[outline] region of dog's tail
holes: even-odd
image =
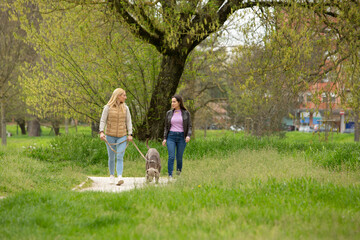
[[[150,148],[148,144],[149,137],[148,139],[147,137],[146,141],[146,145],[149,150]]]

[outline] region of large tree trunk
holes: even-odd
[[[55,136],[59,136],[60,134],[60,124],[56,121],[52,123],[52,127],[54,131]]]
[[[35,119],[34,119],[30,121],[29,120],[27,126],[28,128],[28,136],[40,136],[41,134],[40,122],[39,121],[36,117]]]
[[[74,119],[71,120],[71,126],[72,124],[75,128],[75,132],[77,133],[77,130],[78,120]]]
[[[69,123],[70,119],[66,117],[65,118],[65,123],[64,121],[65,125],[65,134],[68,134],[69,132]]]
[[[1,102],[1,131],[2,145],[5,146],[7,145],[6,127],[5,110],[5,106],[4,99],[2,99]]]
[[[91,122],[92,137],[96,137],[98,135],[99,131],[99,123],[95,122]]]
[[[21,134],[24,135],[26,135],[26,124],[25,119],[21,118],[18,118],[15,120],[18,125],[19,126],[21,130]]]
[[[181,76],[183,72],[186,60],[186,56],[178,54],[180,55],[165,55],[162,60],[161,69],[158,78],[158,80],[153,92],[150,103],[146,118],[143,122],[138,128],[136,132],[136,137],[140,140],[145,140],[146,138],[155,139],[159,140],[163,138],[164,126],[164,120],[166,113],[171,107],[171,98],[176,92]]]
[[[57,118],[54,118],[51,122],[52,127],[54,131],[55,136],[59,136],[60,134],[60,128],[61,120]]]

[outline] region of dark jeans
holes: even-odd
[[[186,145],[183,132],[174,132],[170,131],[168,135],[167,139],[168,159],[168,172],[169,176],[172,176],[175,157],[175,151],[176,153],[176,160],[177,162],[176,167],[177,171],[181,172],[182,168],[182,161],[183,155]]]

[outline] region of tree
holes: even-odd
[[[149,95],[153,90],[154,77],[157,73],[159,58],[154,48],[135,39],[112,18],[108,18],[101,10],[85,6],[77,6],[65,12],[56,11],[51,14],[44,14],[38,26],[29,25],[26,19],[22,19],[23,27],[29,34],[27,41],[35,46],[41,58],[34,64],[27,64],[23,69],[22,83],[26,91],[28,104],[34,108],[32,112],[42,119],[48,119],[55,124],[64,117],[73,117],[91,122],[93,132],[97,133],[101,112],[115,88],[122,87],[127,91],[128,98],[127,103],[130,107],[135,129],[143,119],[148,107]],[[75,26],[73,22],[81,22]],[[52,27],[61,25],[61,28]]]
[[[338,13],[334,16],[328,16],[317,12],[317,15],[325,29],[328,36],[333,40],[333,44],[329,49],[326,59],[331,63],[331,67],[329,70],[335,77],[336,82],[341,86],[338,93],[341,97],[345,109],[349,109],[355,123],[355,128],[354,141],[358,142],[360,139],[360,69],[360,15],[358,8],[359,1],[340,1],[334,6],[334,10]]]
[[[227,57],[227,52],[224,47],[219,46],[218,37],[216,36],[208,41],[203,41],[189,56],[180,83],[178,90],[180,94],[184,98],[186,106],[191,115],[193,127],[202,125],[206,130],[207,124],[211,123],[212,117],[214,114],[209,107],[209,103],[218,102],[216,103],[227,101],[227,96],[224,90],[225,79],[224,72],[224,65],[228,56]],[[193,132],[193,137],[195,137],[195,132]]]
[[[160,138],[164,123],[163,119],[166,111],[170,106],[169,98],[176,92],[188,55],[194,48],[211,34],[219,30],[233,13],[241,9],[250,9],[254,8],[262,10],[277,7],[285,6],[293,9],[308,8],[315,12],[325,15],[330,15],[337,16],[339,11],[345,11],[340,6],[341,1],[327,1],[323,0],[315,1],[277,1],[247,1],[233,0],[183,1],[167,0],[145,1],[141,0],[133,1],[119,0],[97,1],[72,1],[68,4],[63,1],[56,1],[49,1],[55,3],[55,9],[68,9],[80,4],[90,4],[91,7],[97,4],[105,7],[101,10],[112,16],[116,16],[121,24],[126,24],[128,29],[132,32],[134,36],[154,46],[162,56],[160,70],[155,83],[150,100],[150,104],[142,123],[137,130],[138,136],[141,140],[150,135],[153,138]],[[335,5],[335,9],[328,8]],[[354,4],[358,1],[350,1]]]
[[[10,14],[15,10],[5,4],[12,1],[8,1],[0,4],[0,76],[0,91],[1,121],[1,131],[2,145],[7,145],[6,132],[6,110],[11,109],[8,107],[15,106],[10,102],[18,102],[20,88],[17,79],[19,73],[19,69],[25,60],[31,59],[34,55],[32,49],[20,39],[26,34],[20,27],[19,22],[10,18]]]
[[[224,24],[231,14],[240,9],[248,9],[257,7],[261,9],[280,6],[288,6],[293,9],[314,6],[314,10],[318,9],[327,14],[334,14],[334,12],[327,12],[327,7],[332,4],[325,1],[244,1],[220,1],[216,0],[202,1],[188,1],[160,0],[155,2],[110,0],[110,5],[116,12],[120,20],[127,23],[134,35],[155,46],[163,56],[162,63],[156,86],[151,99],[149,111],[147,115],[149,119],[149,132],[152,137],[160,136],[163,125],[163,116],[165,111],[169,105],[168,99],[175,93],[189,53],[201,42],[211,34],[219,30]],[[146,128],[144,123],[143,129]]]
[[[244,35],[246,36],[244,45],[235,49],[228,71],[230,74],[228,90],[233,100],[230,104],[231,111],[238,121],[236,124],[249,126],[250,121],[252,128],[252,134],[259,136],[275,133],[282,130],[282,119],[290,114],[298,106],[298,94],[306,90],[311,83],[318,80],[311,75],[316,75],[322,63],[322,56],[325,51],[321,43],[325,40],[322,36],[316,37],[313,25],[304,23],[303,19],[311,19],[311,11],[301,8],[285,8],[281,7],[268,10],[260,9],[256,12],[259,24],[264,30],[260,33],[252,33],[250,27],[243,26]],[[260,34],[257,38],[253,38],[253,34]]]

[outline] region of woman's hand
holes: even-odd
[[[167,139],[163,140],[162,145],[165,146],[166,146],[166,140]]]
[[[128,141],[133,141],[133,138],[130,134],[127,138]]]
[[[190,140],[190,137],[188,135],[185,140],[187,144]]]
[[[105,141],[106,137],[104,133],[102,131],[100,134],[100,139],[103,141]]]

